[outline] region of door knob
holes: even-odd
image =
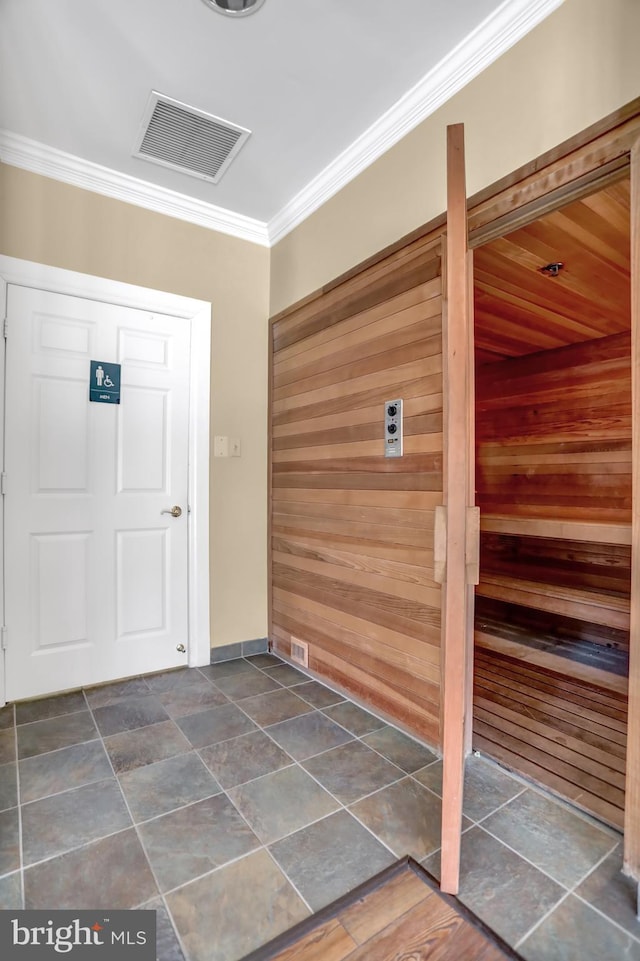
[[[182,512],[181,506],[175,505],[170,509],[165,509],[160,512],[162,514],[168,513],[175,518],[181,517]]]

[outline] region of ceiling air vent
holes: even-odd
[[[214,116],[206,112],[164,96],[153,91],[147,105],[133,155],[150,161],[211,182],[217,183],[250,135],[250,131]]]

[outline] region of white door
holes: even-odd
[[[189,379],[190,323],[183,319],[12,285],[8,288],[8,332],[6,353],[5,500],[6,697],[14,700],[185,664],[188,639],[187,583]],[[121,404],[89,402],[90,360],[121,364]],[[175,505],[183,511],[179,518],[165,512]]]

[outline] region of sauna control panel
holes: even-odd
[[[402,399],[396,399],[394,400],[386,401],[384,407],[384,457],[399,457],[403,456],[403,403]]]

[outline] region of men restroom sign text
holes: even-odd
[[[114,404],[120,404],[121,365],[102,361],[90,360],[90,401],[94,402]]]

